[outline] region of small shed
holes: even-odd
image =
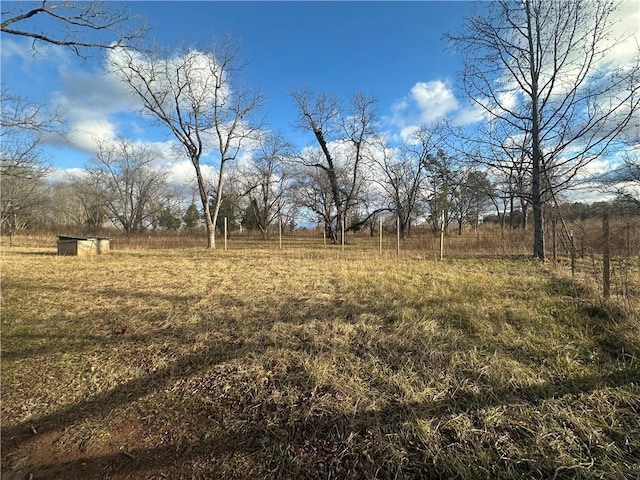
[[[86,236],[66,236],[58,235],[57,250],[58,255],[65,255],[84,256],[104,254],[109,253],[110,249],[110,237]]]

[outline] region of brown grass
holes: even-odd
[[[522,259],[464,259],[436,262],[420,252],[378,255],[353,244],[345,248],[238,249],[210,252],[200,249],[172,250],[123,250],[93,258],[57,257],[53,248],[13,247],[2,252],[2,478],[294,478],[637,478],[640,474],[639,381],[640,340],[637,297],[603,302],[589,284],[572,282],[562,271]]]

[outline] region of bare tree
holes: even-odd
[[[600,180],[603,190],[608,193],[612,193],[616,195],[617,203],[626,210],[640,215],[640,151],[636,149],[627,151],[623,153],[620,165],[614,170],[606,173]]]
[[[530,138],[511,128],[509,124],[491,121],[477,127],[476,137],[470,137],[458,130],[455,138],[464,140],[463,147],[458,147],[459,153],[464,155],[468,164],[474,168],[487,169],[494,179],[499,191],[499,196],[492,196],[492,202],[496,208],[503,228],[506,222],[508,210],[509,224],[511,228],[521,227],[527,229],[528,210],[532,200],[531,195],[531,169],[532,165],[530,151],[527,147],[530,143]],[[521,215],[516,219],[518,209]]]
[[[327,226],[332,225],[335,220],[335,214],[334,203],[330,183],[328,177],[324,172],[317,168],[304,165],[300,165],[294,173],[295,177],[292,183],[291,190],[295,203],[305,210],[310,212],[318,223],[324,226],[325,230],[329,230]],[[307,160],[311,160],[313,152],[309,151],[304,158]],[[316,155],[320,155],[320,151],[316,151]]]
[[[1,11],[0,32],[3,36],[8,35],[32,39],[34,48],[40,43],[69,47],[81,57],[85,48],[112,49],[125,45],[131,46],[147,32],[145,26],[129,12],[127,7],[113,3],[98,2],[49,1],[44,0],[37,2],[3,2]],[[8,92],[2,88],[2,165],[1,169],[2,193],[0,208],[2,212],[2,225],[14,228],[31,224],[41,217],[42,203],[46,201],[44,178],[49,172],[49,166],[43,157],[41,147],[44,134],[58,128],[61,124],[58,115],[45,113],[43,106]]]
[[[92,178],[85,175],[79,175],[66,181],[57,183],[52,186],[52,193],[49,208],[51,219],[56,225],[72,226],[82,228],[82,230],[97,234],[99,230],[108,219],[107,211],[103,200],[99,195],[102,189],[97,185],[91,184]]]
[[[11,231],[32,227],[44,223],[46,215],[46,208],[49,201],[49,189],[43,177],[39,175],[29,176],[23,171],[20,176],[8,177],[3,177],[0,190],[0,212],[1,228],[7,228]]]
[[[67,226],[82,226],[84,222],[82,207],[75,194],[75,189],[72,182],[59,182],[52,186],[51,202],[49,208],[51,221],[54,225]]]
[[[569,0],[565,1],[525,0],[518,2],[502,0],[491,3],[487,16],[474,16],[467,20],[465,33],[447,36],[466,58],[462,78],[466,92],[492,122],[504,122],[517,132],[531,161],[531,199],[534,223],[533,255],[544,261],[544,223],[543,214],[545,181],[551,193],[567,187],[590,161],[615,146],[615,142],[631,127],[637,127],[638,91],[640,87],[638,54],[624,65],[615,65],[607,59],[615,44],[630,38],[611,38],[614,18],[618,5],[615,0]]]
[[[0,24],[0,32],[32,39],[34,46],[39,42],[71,48],[76,54],[81,55],[83,49],[88,48],[112,49],[124,46],[132,46],[134,42],[145,34],[146,27],[132,15],[127,6],[120,3],[111,2],[53,1],[42,0],[38,2],[4,2],[2,6],[2,20]],[[47,29],[43,27],[45,20]]]
[[[46,192],[45,177],[50,173],[51,169],[42,149],[42,145],[45,135],[60,128],[61,122],[57,115],[45,112],[42,106],[22,96],[14,94],[3,88],[1,93],[0,138],[0,177],[1,187],[0,197],[1,225],[11,229],[24,228],[43,220],[43,210],[48,198]]]
[[[0,147],[2,156],[1,158],[0,171],[3,177],[36,176],[42,177],[48,173],[50,168],[43,156],[41,149],[44,136],[48,133],[60,130],[62,122],[58,114],[46,112],[43,106],[23,96],[10,92],[3,87],[1,93],[0,136],[1,142]]]
[[[100,198],[109,218],[115,226],[120,228],[127,234],[143,231],[153,224],[153,220],[167,207],[166,199],[170,197],[166,180],[166,173],[153,165],[156,158],[148,146],[131,144],[127,139],[121,139],[115,142],[100,142],[92,168],[87,171],[89,179],[86,185],[92,187],[94,197]]]
[[[457,223],[457,234],[462,235],[464,224],[472,224],[477,231],[481,215],[489,201],[494,198],[493,185],[485,171],[481,171],[473,167],[466,166],[458,169],[455,173],[455,183],[451,200],[453,215]]]
[[[314,94],[305,90],[293,92],[292,96],[298,109],[298,126],[313,133],[319,148],[319,152],[308,151],[301,158],[303,165],[308,168],[303,170],[310,174],[313,168],[321,175],[310,175],[308,179],[320,181],[316,188],[307,189],[307,199],[313,199],[316,205],[322,205],[322,209],[316,207],[314,211],[322,216],[328,236],[335,243],[339,243],[339,234],[343,220],[350,219],[349,212],[356,210],[360,203],[360,196],[365,189],[366,177],[364,169],[368,156],[367,151],[374,136],[376,99],[360,94],[354,94],[347,109],[335,97],[324,94]],[[357,228],[366,222],[369,216],[376,212],[369,212],[359,216],[356,222],[348,225],[347,230]],[[316,200],[323,200],[320,204]],[[330,192],[330,197],[325,196]]]
[[[262,99],[259,95],[242,90],[234,81],[244,66],[238,63],[238,51],[228,43],[223,43],[220,48],[208,50],[186,49],[172,54],[156,52],[146,53],[135,52],[125,49],[116,49],[110,56],[110,64],[119,77],[142,102],[142,111],[148,114],[176,138],[193,165],[204,215],[208,238],[208,248],[215,248],[215,235],[218,213],[224,198],[225,169],[228,163],[235,160],[243,144],[255,134],[257,127],[248,123],[249,115],[261,105]],[[206,180],[202,169],[210,155],[217,164],[217,184],[212,186]],[[212,207],[210,199],[214,200]]]
[[[416,212],[422,198],[422,193],[427,177],[427,161],[428,155],[436,153],[439,140],[437,129],[430,129],[423,126],[413,136],[397,148],[390,148],[382,139],[374,153],[374,161],[380,169],[377,182],[382,188],[389,201],[388,208],[394,212],[399,221],[401,238],[406,238],[410,233],[411,222],[415,220]]]
[[[265,239],[268,237],[268,229],[275,220],[281,218],[285,212],[285,204],[289,201],[290,185],[293,179],[291,164],[293,153],[292,146],[279,134],[269,133],[261,136],[255,149],[251,163],[243,169],[242,177],[249,201],[243,224],[249,227],[255,227],[261,231]]]

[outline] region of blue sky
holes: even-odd
[[[248,63],[241,77],[243,83],[262,92],[267,100],[263,113],[272,129],[280,131],[300,145],[307,141],[303,133],[292,128],[297,114],[290,94],[292,90],[307,87],[314,91],[336,94],[346,99],[358,91],[379,98],[378,114],[387,128],[399,130],[404,126],[423,120],[425,115],[440,116],[462,110],[465,100],[456,88],[456,77],[460,68],[459,56],[447,48],[442,36],[448,31],[455,31],[461,27],[464,18],[482,6],[472,2],[441,1],[435,2],[155,2],[130,2],[131,13],[145,19],[150,29],[150,38],[164,47],[205,46],[228,36],[240,43],[240,57]],[[68,117],[71,129],[80,128],[84,135],[71,136],[71,145],[52,145],[47,149],[54,165],[63,169],[84,166],[91,157],[91,136],[119,135],[135,140],[167,140],[167,136],[139,117],[133,119],[123,101],[123,91],[103,76],[104,57],[100,52],[94,53],[86,60],[79,59],[68,49],[39,44],[35,54],[30,41],[16,37],[2,36],[2,84],[7,88],[59,110]]]
[[[262,92],[267,100],[263,113],[269,127],[280,132],[300,147],[313,143],[311,136],[295,129],[296,112],[290,92],[305,87],[317,92],[335,94],[346,100],[358,91],[379,99],[378,113],[382,129],[396,136],[418,125],[446,118],[460,124],[471,123],[479,117],[460,89],[457,77],[462,67],[460,55],[448,47],[442,35],[461,31],[465,18],[486,8],[489,2],[431,1],[395,2],[388,1],[328,2],[220,2],[134,1],[129,3],[131,13],[144,19],[150,28],[149,40],[169,49],[209,45],[228,36],[240,44],[240,58],[248,63],[240,78],[244,85]],[[133,141],[154,142],[160,152],[165,152],[176,181],[184,181],[190,169],[188,160],[169,156],[167,145],[173,140],[166,129],[157,129],[148,119],[134,113],[140,106],[128,97],[126,87],[105,72],[105,54],[97,50],[84,61],[68,49],[38,43],[35,53],[31,41],[19,37],[2,35],[1,53],[2,83],[4,88],[33,99],[65,115],[70,133],[66,140],[52,138],[45,151],[57,170],[57,178],[64,178],[65,172],[86,166],[96,150],[96,140],[123,137]],[[620,28],[638,28],[640,2],[633,0],[627,5]],[[593,169],[607,169],[606,163],[593,163]]]
[[[158,36],[163,44],[178,46],[209,42],[212,37],[221,38],[228,34],[241,43],[241,56],[249,62],[244,78],[248,84],[266,93],[270,120],[280,128],[287,129],[295,117],[290,90],[307,86],[315,91],[336,93],[344,97],[360,91],[380,99],[381,114],[390,114],[392,105],[407,95],[415,84],[437,79],[452,85],[460,67],[457,55],[447,49],[442,37],[445,32],[460,28],[463,18],[475,10],[475,3],[449,1],[427,2],[135,2],[132,7],[148,20],[154,34]]]

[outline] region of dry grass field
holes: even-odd
[[[346,248],[232,250],[208,252],[201,248],[117,250],[103,257],[56,257],[54,248],[16,246],[2,249],[2,479],[470,479],[640,479],[640,337],[637,295],[624,301],[603,302],[589,283],[574,281],[561,270],[524,259],[445,259],[442,263],[424,255],[396,255]]]

